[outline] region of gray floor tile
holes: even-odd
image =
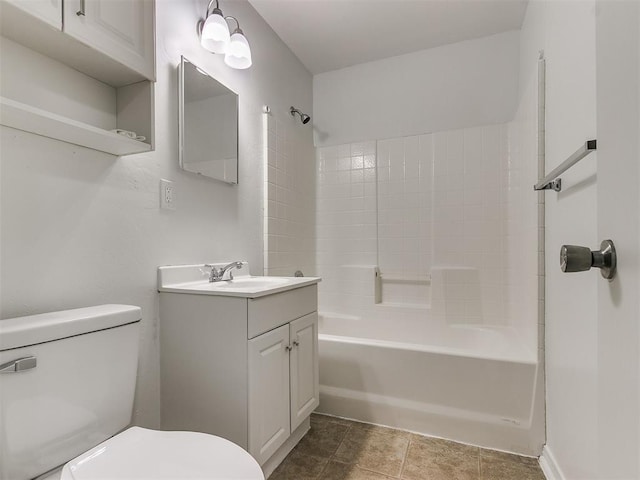
[[[318,479],[328,462],[328,459],[304,454],[293,450],[282,463],[277,468],[269,478],[271,480],[314,480]]]
[[[400,473],[409,442],[410,434],[397,430],[363,424],[356,424],[350,428],[342,443],[335,454],[334,459],[340,462],[354,464],[364,469],[394,477],[398,477]]]
[[[481,480],[545,480],[545,477],[537,463],[533,464],[528,462],[523,462],[521,456],[517,459],[503,460],[481,457],[480,464]]]
[[[388,480],[394,478],[377,473],[365,470],[355,465],[331,461],[320,476],[320,480]]]
[[[413,435],[410,444],[402,473],[402,479],[411,480],[476,480],[480,479],[479,460],[479,448],[439,439]]]
[[[311,429],[300,442],[296,447],[295,451],[306,454],[326,458],[332,457],[336,452],[350,427],[347,423],[334,421],[329,417],[318,415],[312,415],[311,420]]]
[[[404,431],[357,422],[324,415],[312,414],[311,419],[311,430],[272,475],[269,480],[471,480],[546,480],[536,459],[489,450],[444,440],[409,433]]]

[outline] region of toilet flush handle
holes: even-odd
[[[35,368],[37,365],[37,358],[33,356],[29,356],[7,362],[1,365],[0,366],[0,373],[18,373],[27,370]]]

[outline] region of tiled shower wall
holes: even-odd
[[[310,128],[297,122],[292,118],[278,119],[274,113],[263,113],[264,156],[265,160],[264,207],[264,275],[293,276],[298,269],[308,276],[315,275],[315,192],[314,151],[312,145]]]
[[[319,285],[319,307],[320,311],[351,315],[356,315],[374,303],[374,286],[377,249],[376,168],[375,141],[317,149],[317,201],[316,205],[317,265],[318,274],[324,279]]]
[[[544,359],[544,347],[545,243],[544,239],[545,219],[545,192],[534,192],[532,186],[539,178],[543,178],[545,173],[544,146],[544,61],[539,62],[540,72],[523,82],[523,93],[514,119],[509,125],[509,160],[507,192],[507,220],[506,245],[508,297],[507,311],[512,323],[529,339],[537,338],[540,360]]]
[[[506,124],[317,149],[317,269],[323,280],[320,289],[320,310],[327,312],[361,316],[377,302],[424,309],[431,304],[435,313],[446,314],[447,320],[456,323],[504,324],[506,320],[507,263],[504,255],[506,244],[508,157]],[[376,293],[376,266],[382,279]],[[431,289],[432,280],[439,288]]]

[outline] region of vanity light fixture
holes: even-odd
[[[238,20],[234,17],[228,16],[224,19],[232,19],[236,22],[237,27],[230,36],[230,40],[225,53],[225,63],[229,66],[236,69],[244,69],[249,68],[252,64],[251,51],[247,40],[240,28]]]
[[[225,54],[225,63],[229,66],[235,69],[244,69],[249,68],[252,64],[251,52],[249,44],[240,27],[239,22],[235,17],[229,16],[225,17],[219,7],[219,0],[210,0],[208,5],[205,19],[197,22],[197,28],[200,39],[201,46],[212,53],[217,54]],[[231,35],[227,21],[229,18],[236,22],[237,26]]]
[[[211,0],[207,8],[206,19],[198,21],[198,29],[200,36],[200,41],[203,48],[213,53],[220,54],[225,52],[230,40],[230,34],[228,25],[221,11],[217,0]],[[211,9],[215,1],[216,7]]]

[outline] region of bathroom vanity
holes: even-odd
[[[235,280],[209,283],[209,269],[201,265],[190,266],[160,267],[158,274],[160,298],[161,391],[161,427],[166,430],[193,430],[222,436],[247,449],[269,475],[309,429],[309,416],[319,403],[317,287],[320,278],[251,277],[236,270]]]

